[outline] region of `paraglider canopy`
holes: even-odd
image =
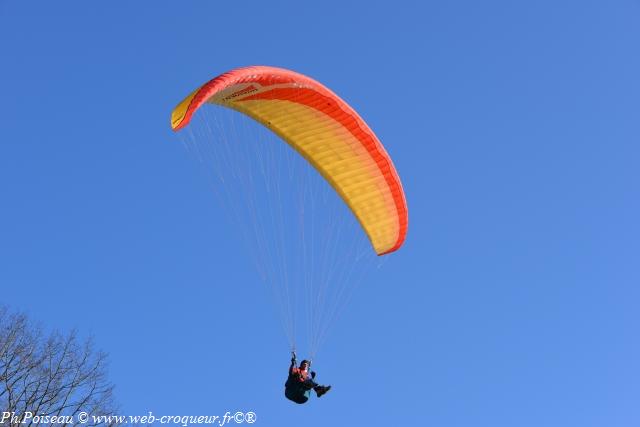
[[[397,250],[405,240],[408,222],[408,214],[405,197],[399,177],[389,156],[376,136],[358,114],[345,102],[330,90],[315,80],[295,72],[279,68],[263,66],[253,66],[233,70],[218,76],[194,91],[173,110],[171,122],[172,128],[177,131],[187,125],[195,111],[205,103],[218,104],[241,112],[253,118],[277,134],[310,162],[336,190],[358,219],[378,255],[383,255]]]

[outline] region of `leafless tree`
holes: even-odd
[[[115,411],[112,395],[113,387],[106,378],[106,355],[94,349],[91,340],[81,341],[75,331],[68,334],[63,334],[56,332],[46,334],[23,314],[13,313],[5,307],[0,307],[0,425],[9,427],[42,426],[52,425],[61,426],[81,425],[77,416],[82,412],[89,414],[89,419],[82,426],[109,426],[117,424],[105,419],[94,421],[93,416],[112,415]]]

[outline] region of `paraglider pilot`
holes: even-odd
[[[285,396],[290,400],[296,403],[301,404],[305,403],[309,398],[311,389],[315,391],[318,397],[320,397],[331,389],[331,386],[325,386],[317,384],[314,380],[316,375],[314,371],[309,371],[310,362],[306,360],[301,361],[299,367],[296,367],[296,353],[292,352],[291,364],[289,368],[288,377],[285,386]]]

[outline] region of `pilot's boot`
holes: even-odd
[[[331,389],[331,386],[320,386],[322,385],[314,387],[315,392],[316,390],[317,397],[320,397]]]

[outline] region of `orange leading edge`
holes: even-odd
[[[395,251],[403,244],[407,233],[408,215],[406,201],[401,182],[390,157],[376,136],[360,116],[345,102],[330,90],[318,82],[304,75],[284,69],[265,66],[252,66],[232,70],[213,79],[197,89],[187,97],[174,109],[171,120],[172,128],[176,131],[186,126],[197,109],[205,103],[218,104],[244,113],[276,133],[311,163],[336,190],[358,219],[367,234],[376,253],[382,255]]]

